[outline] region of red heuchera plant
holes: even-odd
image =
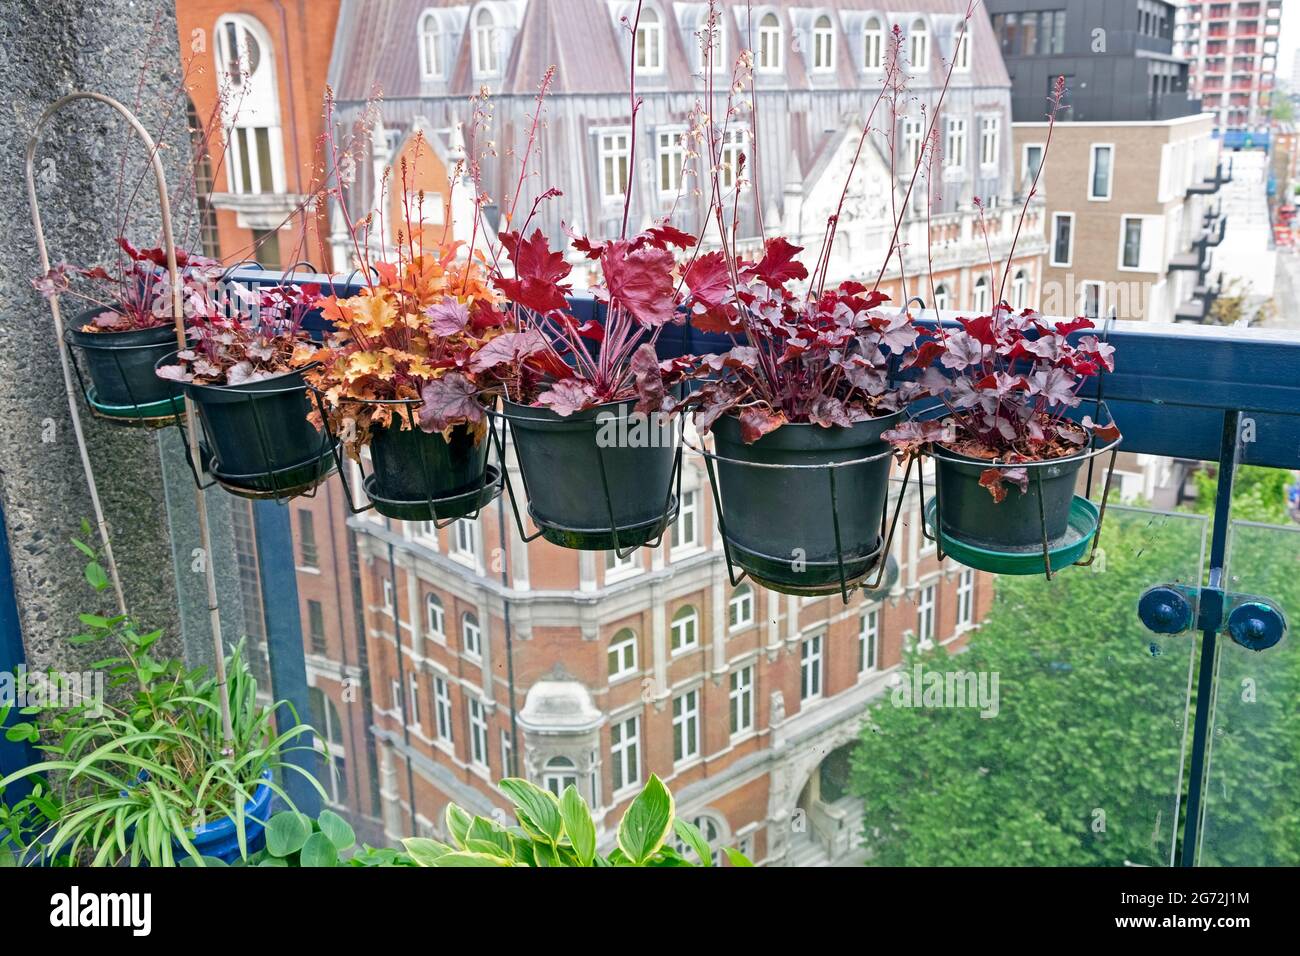
[[[939,419],[908,422],[884,435],[905,454],[913,453],[933,442],[960,454],[1005,464],[1037,461],[1070,455],[1087,443],[1090,435],[1107,442],[1120,436],[1113,423],[1098,424],[1086,415],[1076,422],[1067,413],[1082,403],[1079,393],[1088,378],[1114,369],[1113,347],[1090,334],[1069,342],[1070,334],[1095,327],[1091,320],[1084,318],[1048,323],[1034,310],[1015,311],[1002,299],[1003,285],[990,315],[957,319],[961,329],[953,330],[940,325],[926,336],[904,367],[919,370],[916,381],[922,395],[936,396],[949,414]],[[1003,274],[1004,285],[1018,237],[1046,160],[1065,87],[1063,77],[1058,77],[1052,93],[1043,159],[1028,192]],[[1004,481],[1028,490],[1027,468],[988,468],[981,476],[981,483],[999,503],[1007,493]]]
[[[241,292],[240,297],[250,306],[248,315],[225,315],[218,311],[192,320],[186,330],[193,345],[177,354],[177,364],[159,368],[157,374],[163,378],[176,381],[235,386],[274,377],[305,364],[312,357],[313,345],[300,326],[321,293],[318,284],[277,286],[254,292]]]
[[[61,262],[33,281],[33,285],[43,296],[70,295],[86,302],[88,308],[103,308],[81,330],[88,332],[118,332],[140,330],[172,324],[172,293],[165,252],[162,248],[137,249],[123,237],[115,240],[122,254],[114,264],[82,268]],[[201,315],[209,311],[209,293],[213,282],[221,275],[222,267],[217,261],[177,250],[177,266],[181,274],[183,305],[186,316]],[[87,280],[88,291],[73,287],[73,277]]]
[[[604,321],[579,322],[568,306],[572,266],[538,229],[528,235],[528,227],[542,202],[561,196],[560,190],[548,189],[539,196],[518,228],[501,232],[498,247],[490,245],[493,284],[504,297],[514,331],[499,336],[478,352],[469,364],[472,371],[497,376],[510,400],[550,409],[561,416],[636,396],[638,412],[670,410],[674,402],[664,386],[654,345],[665,323],[681,320],[677,313],[681,300],[674,249],[686,250],[696,246],[696,238],[664,222],[630,238],[627,229],[633,176],[625,190],[621,237],[601,242],[571,232],[572,248],[599,265],[600,279],[591,292],[606,308]],[[546,72],[539,90],[514,196],[504,218],[514,224],[529,160],[536,145],[544,101],[555,71]],[[479,208],[489,200],[481,182],[479,157],[473,145],[490,111],[479,97],[471,137],[471,175],[476,184]],[[635,94],[635,72],[631,71],[633,145],[640,103]],[[641,10],[639,3],[633,20],[623,25],[634,37]]]
[[[892,381],[900,358],[910,351],[919,334],[906,310],[889,315],[877,309],[888,297],[879,288],[892,257],[902,257],[899,236],[911,193],[933,149],[935,126],[949,84],[946,78],[929,120],[929,129],[902,197],[894,200],[892,236],[874,284],[848,280],[826,290],[831,252],[849,186],[882,103],[889,113],[887,131],[898,128],[899,105],[907,99],[906,76],[902,67],[903,35],[896,27],[889,38],[883,84],[868,114],[834,214],[829,217],[819,253],[811,271],[797,258],[802,249],[780,235],[766,240],[761,257],[751,262],[738,254],[737,215],[742,187],[753,186],[755,209],[763,207],[757,184],[745,181],[746,156],[740,155],[736,170],[728,170],[723,151],[729,126],[738,114],[755,109],[752,53],[744,50],[734,66],[724,111],[715,111],[712,60],[721,11],[712,1],[700,40],[706,68],[706,101],[693,112],[693,133],[708,157],[710,170],[708,219],[717,224],[721,248],[695,258],[683,272],[693,324],[700,330],[730,334],[738,344],[725,353],[663,364],[663,371],[670,381],[679,374],[706,380],[688,401],[696,408],[695,425],[705,433],[722,414],[737,414],[746,443],[790,422],[842,428],[898,410],[919,392],[918,385]],[[887,133],[892,170],[895,137]],[[961,28],[964,33],[973,11],[969,8]],[[748,88],[749,101],[736,99]]]

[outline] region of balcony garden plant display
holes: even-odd
[[[205,468],[228,490],[243,497],[286,497],[308,491],[330,474],[334,466],[333,443],[328,433],[309,422],[310,404],[304,375],[310,370],[314,348],[301,323],[321,291],[316,285],[282,285],[259,291],[235,294],[231,303],[190,322],[188,349],[166,355],[158,364],[157,378],[180,384],[197,409],[204,433]]]
[[[517,454],[533,520],[547,540],[570,549],[626,551],[659,539],[677,512],[673,486],[681,459],[673,425],[663,420],[674,404],[661,375],[655,345],[665,324],[680,320],[675,250],[693,247],[695,238],[663,223],[629,238],[626,226],[634,178],[629,177],[624,198],[623,226],[619,237],[600,242],[574,234],[571,247],[591,261],[596,278],[591,292],[603,308],[603,318],[579,321],[569,304],[571,264],[539,230],[527,231],[540,204],[560,196],[557,190],[543,191],[526,215],[517,215],[518,191],[505,220],[519,228],[502,232],[492,255],[494,284],[503,296],[514,330],[496,339],[469,362],[472,372],[492,374],[503,385],[505,414]],[[524,180],[552,73],[548,72],[541,85],[527,147],[522,154],[519,183]],[[640,104],[633,93],[633,124]]]
[[[104,646],[103,659],[97,663],[107,674],[104,698],[62,680],[46,686],[48,706],[32,705],[22,711],[33,719],[8,727],[8,739],[30,741],[46,758],[1,780],[0,789],[35,775],[48,774],[40,828],[26,827],[27,841],[17,857],[30,862],[35,844],[43,845],[39,857],[81,865],[173,865],[185,857],[199,863],[205,856],[228,862],[256,853],[265,841],[265,825],[274,795],[292,806],[279,778],[290,772],[303,775],[323,796],[323,788],[307,771],[285,759],[296,749],[311,748],[311,729],[299,723],[277,734],[273,714],[288,704],[262,706],[240,644],[226,660],[231,733],[224,732],[217,682],[200,670],[188,671],[179,660],[158,660],[151,652],[162,632],[144,630],[127,617],[82,614],[83,633],[70,638],[74,644]],[[77,544],[91,556],[85,575],[99,593],[109,588],[106,574],[89,546]]]
[[[1093,334],[1082,334],[1095,326],[1087,317],[1051,323],[1029,308],[1016,312],[1002,300],[1000,289],[997,303],[989,315],[958,319],[959,329],[937,325],[906,363],[923,393],[939,400],[939,414],[910,421],[885,435],[906,454],[921,451],[936,462],[936,496],[923,509],[942,551],[975,568],[1006,573],[1048,573],[1077,561],[1094,542],[1103,512],[1075,490],[1080,470],[1087,463],[1091,488],[1092,459],[1109,450],[1112,465],[1121,434],[1098,398],[1087,415],[1081,393],[1087,380],[1114,369],[1113,347]],[[1054,86],[1043,160],[1021,210],[1021,225],[1045,162],[1064,87],[1063,77]],[[1013,239],[1003,282],[1016,247]],[[1110,485],[1108,471],[1102,506]]]
[[[559,797],[523,779],[507,778],[498,785],[514,805],[515,827],[470,814],[452,802],[447,807],[444,824],[451,840],[450,844],[427,838],[409,838],[402,842],[415,864],[428,867],[647,867],[712,866],[714,852],[699,829],[688,821],[676,818],[673,796],[659,778],[653,775],[625,812],[617,828],[617,847],[605,856],[597,852],[597,832],[589,807],[573,785],[567,786]],[[751,862],[736,849],[722,849],[732,866],[752,866]],[[675,836],[676,847],[668,842]]]
[[[122,237],[117,238],[119,254],[113,264],[81,268],[60,264],[32,283],[44,296],[67,295],[82,301],[88,307],[70,322],[65,337],[80,359],[76,366],[90,407],[101,417],[120,420],[171,420],[179,407],[177,385],[154,376],[154,366],[163,355],[176,351],[177,339],[172,312],[172,291],[162,248],[138,249]],[[178,251],[178,266],[182,271],[186,314],[199,313],[206,309],[209,283],[220,273],[219,263]]]

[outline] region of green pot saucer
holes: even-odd
[[[1044,554],[1041,546],[1012,549],[996,549],[963,541],[939,531],[943,552],[961,564],[978,570],[1007,575],[1032,575],[1044,573]],[[1051,570],[1055,572],[1074,564],[1086,554],[1099,527],[1100,517],[1097,506],[1086,498],[1076,495],[1072,500],[1066,533],[1057,539],[1048,542],[1047,552]],[[938,529],[935,498],[931,497],[926,505],[926,523],[932,529]]]
[[[140,427],[164,427],[174,424],[176,415],[184,413],[184,398],[179,394],[171,398],[141,405],[111,405],[98,401],[93,385],[87,392],[87,402],[93,414],[103,419]]]

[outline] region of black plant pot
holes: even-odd
[[[93,391],[91,398],[96,406],[126,409],[128,413],[142,407],[167,402],[181,393],[176,383],[159,378],[154,369],[161,358],[177,351],[176,331],[172,324],[139,330],[88,332],[81,331],[81,327],[106,310],[98,308],[76,316],[65,337],[80,352],[79,367],[85,374]]]
[[[440,432],[428,433],[417,427],[403,429],[398,424],[373,430],[370,445],[373,473],[366,479],[366,492],[379,514],[405,520],[430,520],[462,517],[475,512],[500,491],[499,472],[488,476],[487,457],[491,441],[486,420],[481,426],[456,425],[445,439]]]
[[[1018,552],[1042,552],[1045,531],[1049,549],[1062,541],[1070,531],[1070,516],[1079,471],[1088,459],[1086,454],[1024,465],[1028,472],[1028,484],[1024,492],[1013,481],[1003,481],[1007,497],[997,503],[988,490],[979,484],[981,474],[992,466],[989,462],[965,456],[943,449],[936,449],[933,456],[936,463],[938,498],[938,518],[943,534],[967,545],[989,551]],[[1042,506],[1040,511],[1040,481]]]
[[[201,421],[210,458],[208,470],[226,489],[249,498],[288,497],[308,491],[330,474],[334,467],[333,439],[307,421],[310,406],[301,369],[260,381],[234,386],[184,384],[185,394],[194,402]]]
[[[763,586],[786,593],[809,595],[833,593],[858,583],[874,569],[883,551],[882,524],[886,504],[891,463],[890,446],[880,436],[901,421],[902,411],[844,427],[825,428],[814,424],[786,424],[749,445],[743,442],[738,418],[726,415],[713,424],[717,478],[727,544],[732,560]],[[856,463],[837,467],[772,467],[768,466],[824,466],[844,462]],[[836,486],[832,502],[831,472]]]
[[[607,404],[563,417],[547,409],[504,402],[504,406],[529,501],[529,513],[546,539],[563,547],[580,550],[612,550],[643,545],[658,538],[677,513],[677,501],[672,488],[677,450],[671,427],[645,429],[646,418],[634,414],[634,400]]]

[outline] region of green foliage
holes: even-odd
[[[41,802],[29,802],[28,819],[9,840],[26,847],[37,837],[44,837],[50,855],[92,865],[140,864],[175,865],[178,855],[202,863],[189,837],[195,826],[225,817],[233,819],[241,850],[247,850],[246,805],[261,782],[292,806],[276,774],[299,773],[324,793],[310,773],[285,759],[293,751],[310,748],[310,728],[299,723],[278,734],[273,721],[278,704],[267,708],[257,702],[257,686],[238,644],[228,660],[226,693],[232,720],[232,739],[223,741],[220,686],[201,669],[187,671],[180,661],[157,659],[151,651],[162,631],[145,631],[126,616],[79,615],[85,631],[70,638],[71,643],[102,645],[104,655],[90,666],[107,674],[105,701],[84,692],[68,706],[53,693],[48,705],[23,708],[26,719],[6,729],[7,739],[31,742],[46,758],[1,780],[0,790],[18,780],[45,775],[49,781],[40,785]],[[85,578],[98,593],[110,586],[93,548],[79,540],[75,544],[89,559]]]
[[[964,654],[948,657],[941,650],[905,661],[904,675],[918,662],[930,670],[998,673],[1000,706],[996,717],[982,720],[974,709],[894,707],[890,692],[872,708],[852,760],[851,788],[865,803],[864,843],[874,863],[885,865],[1168,865],[1176,834],[1181,834],[1180,795],[1185,794],[1187,729],[1193,717],[1186,691],[1198,635],[1158,636],[1144,629],[1135,612],[1138,595],[1153,583],[1197,580],[1206,521],[1112,508],[1103,531],[1104,563],[1099,571],[1072,567],[1050,585],[1041,578],[999,578],[994,606]],[[1300,792],[1294,772],[1300,745],[1294,702],[1300,699],[1300,660],[1293,639],[1264,653],[1249,652],[1222,638],[1202,862],[1227,865],[1300,864]],[[1269,596],[1300,621],[1300,529],[1237,527],[1230,552],[1231,588]]]
[[[1287,487],[1293,480],[1291,473],[1286,470],[1245,465],[1240,467],[1234,480],[1232,507],[1232,519],[1286,525],[1289,521],[1287,509]],[[1217,493],[1217,475],[1204,467],[1193,474],[1197,496],[1190,508],[1197,513],[1213,516]]]
[[[629,806],[618,828],[618,848],[602,858],[596,851],[596,828],[587,804],[572,784],[559,797],[525,780],[510,777],[500,782],[500,788],[514,803],[517,826],[505,826],[485,818],[471,815],[455,804],[449,804],[445,815],[446,828],[452,839],[450,844],[426,838],[410,838],[403,841],[410,858],[421,867],[485,867],[518,866],[551,867],[626,866],[660,867],[696,865],[666,841],[674,832],[705,866],[712,863],[712,853],[701,832],[686,821],[674,820],[675,808],[673,796],[654,774]],[[730,848],[725,850],[733,866],[752,866],[742,853]]]

